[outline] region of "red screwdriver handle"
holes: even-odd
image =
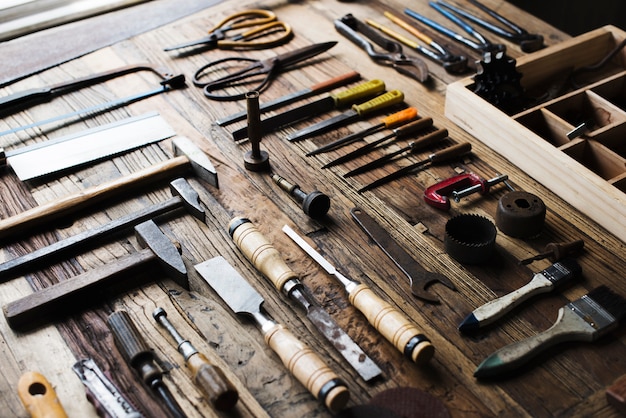
[[[450,202],[448,197],[453,191],[473,186],[478,184],[483,185],[484,189],[485,181],[481,177],[473,173],[466,173],[451,177],[426,188],[424,192],[424,201],[428,204],[436,208],[446,211],[450,209]]]

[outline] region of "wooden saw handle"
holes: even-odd
[[[23,374],[20,378],[18,384],[18,395],[25,408],[32,418],[66,418],[68,417],[56,394],[55,390],[47,379],[43,375],[38,372],[29,371]]]
[[[318,399],[323,402],[330,411],[336,413],[345,407],[350,397],[348,389],[338,376],[330,369],[318,355],[281,325],[277,324],[271,328],[263,331],[266,343],[276,352],[290,372]]]

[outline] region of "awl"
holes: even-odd
[[[371,113],[381,110],[400,103],[404,100],[404,94],[398,90],[392,90],[362,104],[353,105],[351,109],[341,114],[309,126],[287,136],[288,141],[294,141],[303,139],[326,132],[330,130],[344,126],[352,122],[360,119]]]
[[[282,229],[285,233],[329,274],[335,277],[344,287],[348,295],[350,303],[363,313],[369,323],[373,326],[406,357],[418,364],[424,364],[430,361],[434,353],[434,348],[429,339],[396,308],[375,294],[367,285],[353,281],[343,275],[318,252],[286,224]]]
[[[350,397],[348,389],[340,379],[313,350],[299,340],[287,329],[273,320],[262,310],[263,298],[223,257],[219,256],[195,265],[195,269],[234,313],[246,315],[254,320],[263,334],[266,343],[281,359],[283,363],[289,370],[309,391],[312,395],[325,404],[328,409],[335,413],[344,408]]]
[[[266,133],[271,132],[283,126],[336,109],[346,108],[351,105],[376,96],[385,91],[385,83],[378,79],[374,79],[339,92],[278,114],[265,119],[261,121],[261,133]],[[240,140],[248,137],[248,127],[240,128],[232,133],[234,140]]]
[[[482,305],[467,316],[459,326],[459,331],[464,332],[470,332],[475,331],[492,323],[533,296],[538,294],[547,293],[565,285],[580,277],[582,270],[581,266],[573,258],[567,258],[535,274],[530,282],[516,290],[501,297],[490,301]]]
[[[360,75],[357,71],[352,71],[330,79],[320,83],[315,84],[307,88],[283,96],[271,101],[260,104],[259,109],[262,112],[267,112],[278,108],[315,95],[326,92],[345,85],[360,79]],[[221,126],[225,126],[238,121],[245,120],[248,112],[244,110],[225,117],[216,121],[217,125]]]
[[[306,311],[307,317],[358,373],[365,381],[369,381],[381,375],[382,371],[334,320],[330,315],[313,300],[308,291],[298,278],[297,274],[287,266],[276,249],[247,218],[233,218],[229,224],[229,232],[236,245],[261,273],[265,275],[279,291],[298,303]]]

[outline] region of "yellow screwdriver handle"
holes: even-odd
[[[23,374],[20,378],[18,384],[18,395],[24,406],[32,418],[67,418],[67,415],[58,398],[54,389],[48,380],[41,373],[30,371]]]
[[[364,83],[331,95],[335,103],[335,107],[345,107],[350,104],[363,99],[377,95],[385,91],[385,83],[379,79],[375,79]]]
[[[392,128],[401,124],[403,124],[413,120],[417,118],[418,113],[417,109],[413,107],[409,107],[386,117],[381,120],[382,124],[387,128]]]
[[[362,117],[369,113],[400,103],[404,100],[404,95],[401,91],[397,90],[393,90],[388,92],[374,98],[362,104],[358,105],[353,105],[352,109],[357,112],[358,115]]]

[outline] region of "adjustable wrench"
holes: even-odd
[[[491,179],[487,180],[473,173],[465,173],[447,179],[426,188],[424,192],[424,199],[426,203],[436,208],[443,210],[450,210],[450,201],[448,196],[452,195],[456,203],[463,197],[475,192],[483,194],[489,193],[490,187],[503,181],[512,191],[512,187],[507,182],[508,176],[504,175],[500,175]]]

